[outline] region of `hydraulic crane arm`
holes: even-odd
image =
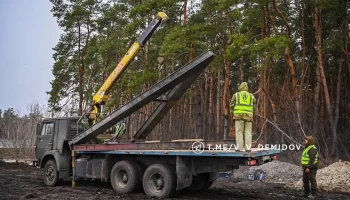
[[[168,18],[166,14],[162,12],[158,12],[156,16],[142,33],[138,39],[129,49],[122,59],[100,88],[93,98],[93,103],[91,113],[89,117],[93,124],[97,122],[98,114],[103,112],[105,103],[108,99],[110,90],[113,85],[123,72],[140,50],[146,43],[160,24],[166,22]]]

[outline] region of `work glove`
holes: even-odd
[[[307,172],[305,173],[307,173],[311,172],[310,171],[309,167],[308,169],[307,167],[305,171]]]

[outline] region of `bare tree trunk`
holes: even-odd
[[[299,116],[300,110],[299,100],[298,96],[297,79],[296,71],[295,67],[293,63],[292,56],[291,58],[289,47],[287,47],[289,46],[285,47],[285,54],[286,62],[289,68],[290,74],[292,80],[293,94],[293,99],[295,103],[297,109],[297,113]],[[286,34],[290,39],[291,35],[290,27],[289,25],[281,11],[277,8],[276,1],[277,0],[273,0],[273,3],[275,11],[276,11],[282,20],[286,27]]]
[[[209,123],[208,121],[209,127],[209,134],[211,139],[215,139],[213,138],[211,138],[212,132],[213,134],[215,130],[214,127],[214,119],[215,121],[214,112],[215,108],[214,107],[215,96],[214,95],[214,78],[212,72],[210,75],[210,86],[209,93],[210,91],[209,98]]]
[[[203,139],[205,139],[205,122],[206,124],[205,117],[206,114],[205,109],[205,91],[203,89],[203,85],[202,81],[199,81],[200,100],[199,103],[200,101],[200,112],[201,128],[200,137]]]
[[[292,81],[293,93],[293,97],[297,110],[298,116],[300,112],[299,100],[298,96],[297,79],[295,70],[295,66],[294,65],[290,54],[289,47],[286,47],[285,50],[285,55],[287,64],[289,67],[290,74]]]
[[[334,124],[332,128],[333,133],[336,133],[339,119],[339,114],[340,98],[341,88],[343,73],[344,56],[344,52],[343,54],[342,52],[340,60],[338,77],[336,93],[336,100],[334,118]],[[332,147],[335,147],[337,144],[336,135],[333,134],[333,142]],[[334,149],[334,151],[337,151],[337,152],[332,152],[335,153],[337,156],[338,152],[338,149],[339,148]]]
[[[229,110],[229,93],[230,75],[230,62],[227,60],[225,60],[225,74],[224,85],[223,100],[224,118],[224,139],[226,139],[228,134],[229,128],[228,124]]]
[[[302,46],[302,69],[301,78],[299,86],[299,99],[300,105],[299,103],[301,114],[301,119],[304,114],[305,111],[308,112],[305,110],[304,112],[303,106],[305,99],[304,101],[304,96],[306,96],[307,100],[308,100],[309,95],[310,67],[310,59],[308,58],[306,64],[306,58],[307,58],[306,54],[306,50],[305,29],[305,23],[304,19],[305,13],[305,4],[302,0],[301,2],[301,22]],[[304,86],[305,78],[307,77],[306,85]],[[305,95],[304,93],[304,89],[305,87]]]
[[[300,105],[300,111],[302,111],[303,98],[303,86],[305,77],[308,70],[307,67],[308,65],[305,64],[306,54],[305,34],[304,14],[304,8],[303,3],[302,1],[301,14],[301,22],[302,46],[302,71],[300,84],[299,89],[299,95],[298,95],[300,102],[299,107]]]
[[[222,138],[220,136],[221,115],[221,83],[221,71],[219,68],[218,72],[217,81],[217,93],[216,110],[216,139]]]
[[[184,23],[182,24],[186,25],[187,23],[187,4],[188,0],[184,0]]]
[[[93,78],[95,63],[95,61],[93,61],[93,63],[91,65],[91,69],[90,74],[87,81],[87,86],[88,86],[87,90],[88,92],[92,92],[93,82]],[[91,102],[92,101],[87,100],[84,105],[83,108],[84,111],[87,110],[87,106],[90,106],[87,104]]]
[[[319,70],[317,67],[316,72],[316,84],[314,100],[315,104],[314,109],[314,120],[313,124],[314,128],[314,134],[317,134],[319,126],[319,117],[320,99],[321,82]]]
[[[184,139],[185,137],[185,131],[188,135],[190,133],[187,131],[189,124],[188,126],[186,122],[187,118],[188,115],[187,114],[188,98],[183,97],[184,99],[184,106],[182,118],[183,129],[181,135],[181,139]]]
[[[333,141],[332,150],[331,149],[332,154],[334,154],[336,149],[337,137],[336,130],[334,130],[335,124],[333,120],[332,109],[328,87],[326,78],[323,66],[322,53],[322,46],[321,25],[321,18],[322,12],[320,8],[316,7],[315,7],[313,15],[313,24],[315,31],[316,43],[317,63],[317,68],[319,69],[319,73],[322,85],[323,86],[324,98],[328,114],[330,124],[332,128]]]
[[[84,67],[83,63],[80,63],[79,70],[79,83],[78,87],[79,99],[79,115],[82,115],[83,113],[83,77],[84,71],[83,67]],[[78,47],[79,59],[81,62],[81,26],[79,22],[78,23]]]
[[[204,107],[203,117],[204,123],[203,135],[203,139],[208,139],[208,135],[207,137],[209,127],[208,120],[208,92],[210,92],[209,89],[209,72],[210,71],[206,70],[205,75],[204,96],[204,102],[202,102]]]
[[[167,129],[168,129],[169,134],[172,134],[173,126],[173,118],[174,112],[173,110],[175,109],[170,109],[169,118],[169,125]],[[172,71],[171,70],[172,74],[174,72],[175,60],[173,59],[175,59],[173,56],[172,61],[171,69]],[[191,103],[190,105],[190,113],[191,111]],[[190,120],[190,124],[192,124],[191,122]]]
[[[81,32],[81,26],[79,23],[79,57],[80,61],[79,74],[79,114],[82,115],[83,113],[83,104],[84,98],[83,100],[84,86],[83,87],[84,83],[85,63],[85,57],[88,47],[90,36],[90,26],[88,22],[87,26],[87,30],[84,48],[82,52],[80,52],[81,48],[81,45],[80,47],[82,33]],[[91,10],[90,11],[91,13]]]
[[[244,75],[243,68],[244,60],[244,56],[242,56],[241,59],[240,66],[239,64],[240,74],[240,81],[241,83],[244,82]]]

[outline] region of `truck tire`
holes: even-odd
[[[58,179],[59,174],[58,173],[56,163],[54,159],[50,159],[45,163],[44,170],[44,181],[45,185],[52,187],[57,185]]]
[[[139,193],[143,192],[143,189],[142,178],[145,171],[145,169],[144,165],[143,165],[140,163],[136,161],[130,161],[128,162],[133,162],[137,168],[139,172],[140,182],[138,185],[138,186],[135,190],[135,192],[141,192]]]
[[[192,179],[192,183],[190,187],[186,188],[187,190],[194,191],[201,191],[209,189],[213,183],[213,181],[209,181],[209,173],[198,173],[197,175],[193,175]]]
[[[113,189],[118,193],[124,194],[129,193],[131,193],[137,191],[141,186],[141,178],[139,170],[135,162],[131,161],[118,161],[113,167],[111,171],[111,175],[110,179]]]
[[[163,164],[154,164],[150,166],[146,169],[146,170],[143,177],[143,187],[145,192],[148,196],[162,198],[171,197],[175,195],[176,193],[176,175],[169,165]]]
[[[137,168],[139,172],[139,174],[142,180],[143,175],[145,171],[145,169],[144,165],[143,165],[140,163],[136,161],[128,161],[134,163]]]

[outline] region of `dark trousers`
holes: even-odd
[[[308,174],[305,170],[307,169],[304,167],[303,168],[303,180],[304,192],[305,194],[309,194],[310,192],[310,182],[311,184],[311,194],[316,194],[317,188],[316,176],[317,172],[317,168],[311,168],[309,173]]]

